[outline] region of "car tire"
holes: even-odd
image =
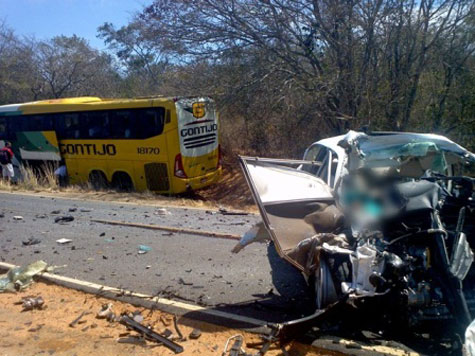
[[[338,300],[338,297],[333,279],[326,258],[322,255],[320,259],[319,267],[316,271],[314,281],[315,303],[317,309],[324,309]]]

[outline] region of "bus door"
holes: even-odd
[[[176,103],[178,122],[178,128],[181,158],[183,162],[175,162],[175,165],[181,164],[184,171],[183,178],[191,178],[201,176],[216,170],[218,167],[218,125],[215,105],[214,101],[209,98],[187,98],[178,100]]]

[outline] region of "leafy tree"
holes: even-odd
[[[32,90],[36,98],[45,98],[49,97],[58,98],[68,95],[91,95],[100,91],[104,88],[102,84],[104,79],[113,81],[116,74],[112,70],[112,60],[110,56],[100,52],[90,47],[86,40],[75,36],[70,37],[62,36],[58,36],[50,40],[34,44],[34,55],[35,67],[34,80]]]
[[[125,75],[126,83],[131,84],[136,91],[152,92],[158,90],[161,81],[161,77],[168,66],[168,60],[156,46],[156,42],[150,42],[147,35],[146,30],[139,21],[133,21],[129,25],[116,29],[112,23],[106,23],[98,28],[98,37],[103,39],[109,50],[113,52],[120,62],[122,71]]]

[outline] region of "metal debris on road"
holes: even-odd
[[[143,337],[133,336],[128,336],[126,337],[121,337],[117,339],[117,342],[120,343],[124,343],[141,346],[146,346],[146,341]]]
[[[246,355],[245,351],[242,347],[244,340],[243,336],[239,334],[229,337],[225,345],[222,353],[221,356],[237,356]],[[234,340],[234,342],[230,349],[229,345],[232,340]]]
[[[41,243],[41,239],[31,237],[26,240],[23,240],[22,242],[23,246],[29,246]]]
[[[169,320],[165,317],[166,316],[160,315],[160,320],[165,326],[169,326],[170,324],[170,320]]]
[[[108,314],[106,318],[107,321],[112,323],[118,321],[119,321],[119,320],[116,314],[112,312],[113,313]]]
[[[101,310],[97,313],[96,318],[101,319],[105,319],[109,316],[107,315],[113,314],[113,313],[112,309],[113,305],[112,303],[106,303],[108,304],[103,304]]]
[[[186,339],[183,335],[183,334],[180,329],[178,325],[177,315],[173,315],[173,319],[174,327],[178,336],[178,341],[186,341]]]
[[[126,326],[148,337],[149,338],[162,344],[177,354],[183,352],[184,350],[182,346],[172,341],[150,329],[137,322],[125,315],[120,318],[120,322]]]
[[[200,329],[194,328],[196,329],[193,329],[189,335],[189,338],[193,340],[194,340],[198,339],[201,335],[202,334]]]
[[[230,211],[224,208],[220,208],[219,211],[222,215],[233,215],[246,216],[250,214],[246,212],[234,211]]]
[[[60,244],[66,244],[72,242],[72,240],[70,239],[64,238],[62,238],[55,241]]]
[[[27,311],[35,309],[43,309],[44,303],[44,299],[40,296],[36,297],[26,297],[22,298],[21,303],[22,303],[23,311]]]
[[[54,220],[55,223],[64,222],[70,222],[74,220],[74,217],[69,215],[64,216],[56,217]]]
[[[88,314],[90,314],[90,312],[83,311],[80,315],[71,322],[69,324],[70,327],[73,327],[80,322],[83,317]]]
[[[182,278],[181,277],[178,279],[178,283],[182,285],[189,286],[193,285],[193,283],[191,282],[187,282]]]
[[[133,312],[129,317],[131,317],[134,321],[138,323],[142,323],[144,321],[144,317],[142,316],[140,311],[137,310]]]
[[[40,260],[29,265],[21,267],[14,267],[9,270],[6,274],[0,276],[0,292],[13,292],[27,288],[33,281],[33,277],[38,274],[47,270],[47,263]]]
[[[170,213],[167,209],[163,208],[161,208],[157,209],[154,213],[156,215],[171,215],[171,211]]]

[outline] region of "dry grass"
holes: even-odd
[[[14,183],[4,180],[0,180],[0,190],[7,191],[33,191],[37,192],[46,190],[47,191],[55,191],[59,188],[54,174],[55,168],[53,165],[46,165],[41,167],[37,173],[31,167],[22,165],[20,167],[21,179],[17,179]]]
[[[220,183],[205,188],[197,192],[196,195],[206,201],[233,207],[233,208],[252,212],[257,212],[257,208],[254,203],[251,192],[237,161],[237,157],[235,155],[234,157],[225,159],[223,166],[223,174]]]

